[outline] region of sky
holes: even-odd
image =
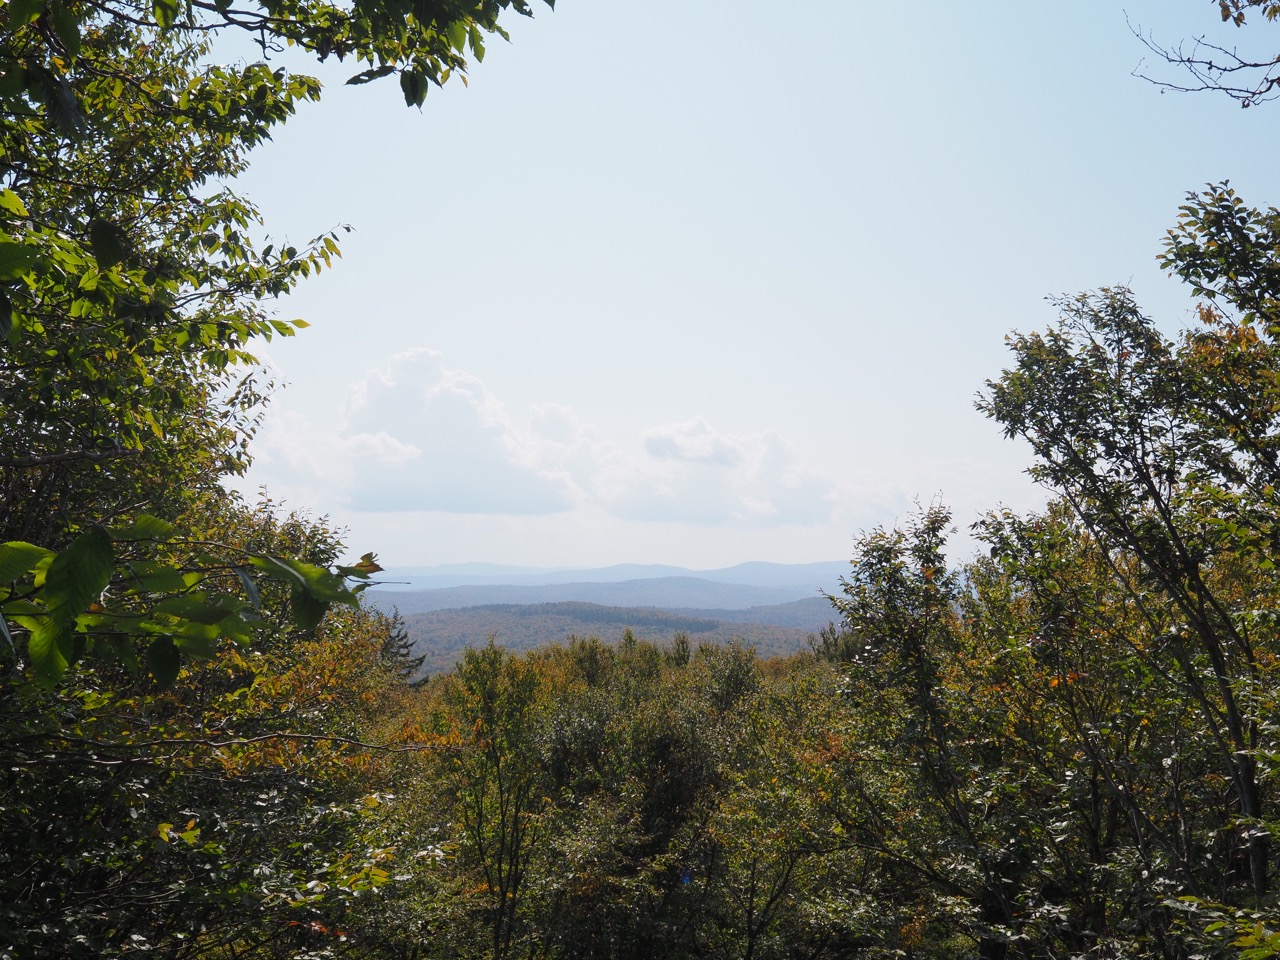
[[[305,317],[311,328],[260,351],[280,383],[241,487],[334,520],[354,555],[372,549],[390,566],[488,562],[564,568],[635,562],[714,568],[746,561],[803,562],[847,558],[860,531],[907,521],[916,504],[939,500],[954,509],[959,555],[975,549],[963,530],[989,508],[1035,509],[1048,496],[1024,475],[1030,452],[974,409],[974,400],[1010,361],[1004,337],[1053,323],[1052,296],[1124,284],[1171,335],[1189,318],[1189,298],[1154,260],[1188,190],[1227,178],[1252,205],[1279,204],[1280,104],[1245,111],[1221,96],[1163,93],[1134,71],[1182,79],[1142,47],[1134,28],[1168,45],[1204,34],[1235,45],[1280,39],[1266,23],[1239,32],[1218,23],[1216,2],[893,4],[835,0],[562,0],[530,19],[512,16],[467,80],[430,93],[422,111],[405,108],[395,79],[354,88],[341,83],[357,67],[280,60],[320,76],[327,89],[255,153],[237,188],[258,204],[271,238],[296,243],[343,225],[343,260],[274,306],[281,318]]]

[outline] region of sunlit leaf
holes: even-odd
[[[0,545],[0,583],[6,583],[14,580],[31,571],[41,559],[52,555],[52,551],[24,542],[8,542]]]
[[[181,0],[152,0],[152,12],[157,24],[162,28],[169,28],[175,23],[181,11]]]
[[[92,527],[53,559],[46,574],[44,588],[45,599],[52,618],[59,624],[65,625],[70,623],[93,602],[97,600],[110,581],[114,562],[113,544],[107,531],[100,527]]]
[[[0,280],[15,280],[25,275],[31,270],[38,260],[38,249],[24,244],[0,239]]]

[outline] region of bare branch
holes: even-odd
[[[1157,78],[1144,72],[1142,63],[1132,73],[1162,89],[1177,92],[1193,92],[1212,91],[1226,94],[1245,108],[1280,98],[1280,55],[1265,59],[1252,59],[1242,56],[1237,50],[1209,42],[1202,36],[1190,42],[1190,49],[1183,42],[1174,47],[1166,47],[1156,42],[1153,35],[1130,23],[1126,17],[1129,28],[1145,47],[1168,64],[1182,68],[1192,79],[1187,83],[1176,83]]]

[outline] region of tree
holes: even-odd
[[[428,87],[465,68],[465,52],[482,57],[484,32],[502,32],[496,19],[507,7],[530,13],[523,0],[338,5],[312,2],[209,3],[18,0],[0,14],[0,335],[0,493],[0,585],[5,640],[17,645],[43,682],[53,683],[86,652],[140,664],[134,638],[146,633],[149,670],[164,679],[178,656],[202,652],[199,624],[244,639],[235,621],[253,605],[254,576],[291,581],[299,622],[314,622],[329,603],[354,601],[341,576],[367,576],[373,567],[355,563],[339,574],[193,542],[171,524],[200,496],[216,495],[219,478],[242,471],[266,389],[253,372],[252,342],[292,334],[298,325],[275,319],[265,305],[338,255],[335,235],[322,236],[303,248],[253,242],[260,225],[254,207],[224,185],[245,167],[246,153],[305,101],[319,98],[318,82],[261,64],[233,68],[207,62],[212,37],[231,30],[253,32],[267,53],[278,43],[296,43],[321,58],[350,56],[365,67],[352,82],[398,73],[406,100],[420,105]],[[163,617],[143,616],[168,603]]]
[[[1229,903],[1262,902],[1274,870],[1267,818],[1271,800],[1259,759],[1275,749],[1270,741],[1277,596],[1273,583],[1274,553],[1280,538],[1277,379],[1280,374],[1280,283],[1277,279],[1280,211],[1250,209],[1223,183],[1188,198],[1177,227],[1170,231],[1162,262],[1187,282],[1201,301],[1197,325],[1176,344],[1163,338],[1124,290],[1107,290],[1065,302],[1059,328],[1011,340],[1018,364],[992,385],[981,407],[1011,435],[1028,439],[1038,459],[1031,473],[1060,494],[1092,538],[1142,619],[1145,629],[1130,640],[1134,656],[1175,690],[1179,702],[1196,714],[1230,798],[1229,828],[1235,855],[1222,864],[1216,887]]]
[[[385,878],[387,851],[352,845],[353,832],[382,801],[361,792],[371,769],[359,738],[370,722],[373,690],[394,691],[408,668],[396,628],[360,611],[357,594],[378,567],[371,554],[341,566],[338,539],[326,526],[244,509],[218,482],[248,464],[248,446],[269,387],[254,369],[253,344],[306,325],[274,318],[269,303],[339,255],[335,234],[298,248],[255,239],[264,229],[252,205],[227,185],[245,168],[247,152],[321,89],[316,81],[262,64],[227,66],[210,63],[216,37],[228,31],[252,31],[266,55],[285,42],[361,64],[355,83],[397,73],[407,103],[421,105],[428,86],[462,70],[506,8],[530,12],[522,0],[341,4],[15,0],[0,10],[0,742],[6,763],[0,814],[16,842],[6,849],[0,944],[25,956],[121,955],[155,950],[171,956],[311,956],[341,949],[330,917]]]
[[[722,777],[705,830],[716,881],[704,911],[709,922],[700,923],[703,939],[716,953],[752,960],[768,957],[807,958],[848,955],[854,949],[884,941],[885,918],[897,911],[880,899],[867,866],[872,859],[850,842],[841,822],[848,814],[833,803],[844,742],[840,700],[824,689],[832,671],[793,666],[778,682],[764,685],[735,711],[748,720],[723,739],[728,747],[718,750]]]
[[[1042,514],[1018,518],[1008,511],[988,515],[978,527],[992,554],[969,566],[963,608],[972,651],[964,671],[991,719],[984,734],[1024,788],[1019,801],[1033,870],[1019,898],[1027,918],[1024,929],[1044,950],[1181,957],[1188,953],[1185,939],[1169,934],[1172,898],[1239,883],[1242,863],[1236,810],[1223,795],[1218,748],[1177,677],[1160,668],[1151,656],[1166,631],[1148,620],[1149,607],[1125,587],[1137,573],[1135,558],[1098,542],[1066,503],[1057,500]]]
[[[228,192],[207,189],[215,179],[233,177],[243,166],[243,153],[317,86],[260,68],[200,70],[197,62],[205,46],[110,19],[87,23],[66,58],[79,70],[59,87],[75,122],[20,94],[8,93],[2,143],[4,158],[1,314],[6,338],[0,404],[6,427],[0,446],[4,566],[0,602],[39,678],[51,684],[84,652],[138,662],[133,638],[147,637],[148,666],[157,677],[172,677],[179,654],[207,652],[209,627],[218,624],[221,636],[246,637],[234,621],[254,605],[235,581],[251,571],[244,553],[214,557],[214,545],[193,543],[172,523],[201,496],[215,496],[218,477],[243,469],[259,394],[247,369],[249,340],[294,328],[267,316],[258,299],[281,293],[332,256],[332,239],[301,255],[291,249],[256,255],[245,234],[253,209]],[[0,49],[32,84],[49,73],[38,64],[39,42],[53,36],[43,18],[17,25],[13,6]],[[307,567],[313,580],[299,584],[297,612],[310,619],[319,605],[352,596],[333,575]]]
[[[208,43],[107,19],[86,24],[57,87],[72,120],[27,96],[8,96],[0,143],[4,153],[1,317],[7,343],[0,406],[6,421],[0,477],[8,494],[1,518],[4,537],[56,546],[87,523],[110,523],[145,501],[155,513],[168,513],[226,473],[243,471],[254,410],[262,400],[249,375],[249,340],[293,333],[294,325],[272,320],[262,304],[329,260],[336,248],[332,236],[312,250],[254,250],[247,233],[257,217],[251,205],[214,184],[234,178],[245,166],[244,154],[302,101],[319,95],[316,82],[255,66],[243,70],[200,66]],[[0,53],[30,85],[47,76],[40,64],[43,19],[0,33]]]
[[[9,666],[0,675],[0,753],[6,773],[0,784],[0,828],[8,839],[0,853],[0,943],[15,956],[64,958],[162,953],[167,956],[284,956],[311,941],[335,947],[337,938],[322,931],[348,928],[351,948],[363,947],[365,930],[351,910],[358,896],[386,880],[390,857],[385,844],[366,843],[386,785],[379,759],[413,747],[416,737],[385,726],[383,714],[396,706],[398,665],[387,661],[382,650],[395,625],[365,610],[331,614],[318,632],[291,627],[286,589],[264,596],[265,618],[277,623],[248,650],[230,642],[216,643],[215,659],[190,661],[165,690],[110,663],[91,661],[53,691],[28,683]],[[322,523],[263,511],[219,515],[226,540],[232,526],[262,549],[292,552],[322,564],[339,543]],[[398,744],[381,750],[367,746],[370,738]]]
[[[541,723],[541,679],[533,663],[505,651],[491,642],[481,650],[468,650],[444,692],[450,740],[455,744],[443,772],[451,813],[456,819],[460,856],[467,869],[473,904],[482,921],[483,951],[494,960],[501,960],[521,950],[528,928],[525,888],[534,848],[542,841],[542,815],[547,801],[538,741]]]
[[[1142,655],[1159,636],[1115,569],[1132,574],[1132,560],[1097,542],[1068,506],[1058,503],[1042,516],[991,515],[978,528],[993,554],[951,573],[939,549],[948,514],[935,507],[902,531],[875,531],[862,540],[839,604],[843,614],[840,634],[829,630],[818,650],[843,668],[841,711],[829,722],[831,768],[824,781],[843,832],[871,858],[878,896],[900,906],[898,946],[911,950],[932,942],[941,956],[966,955],[970,939],[981,956],[1136,955],[1185,958],[1185,942],[1168,935],[1171,897],[1211,889],[1239,867],[1237,811],[1222,806],[1215,744],[1184,691]]]
[[[597,959],[698,956],[709,886],[713,886],[705,828],[722,750],[727,749],[719,717],[704,713],[705,658],[675,667],[660,646],[625,635],[619,645],[611,648],[596,638],[572,639],[567,649],[553,649],[541,658],[549,697],[544,734],[548,795],[557,801],[548,819],[548,837],[534,858],[538,941],[549,954]]]
[[[1028,836],[1008,800],[1008,766],[981,734],[984,716],[970,688],[952,683],[953,671],[978,665],[958,617],[960,577],[948,567],[943,550],[951,519],[947,509],[932,505],[903,530],[875,530],[860,540],[850,577],[842,581],[842,596],[831,597],[846,637],[837,642],[829,636],[826,649],[849,654],[847,685],[859,731],[847,749],[864,760],[849,767],[849,795],[858,799],[842,813],[846,830],[880,853],[898,900],[919,899],[925,890],[934,902],[923,916],[974,939],[982,958],[1005,958],[1023,933],[1019,896],[1029,869]]]

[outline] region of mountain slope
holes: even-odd
[[[434,589],[462,586],[543,586],[582,583],[616,583],[624,581],[684,577],[734,584],[797,589],[810,594],[819,589],[834,590],[840,576],[848,572],[848,562],[838,561],[797,564],[781,564],[755,561],[712,570],[697,570],[661,564],[621,564],[599,568],[556,570],[477,563],[446,565],[431,567],[400,567],[387,570],[381,578],[380,589],[396,591]]]
[[[717,582],[693,577],[662,577],[630,580],[613,583],[585,582],[542,585],[507,584],[501,585],[464,585],[426,590],[399,590],[371,589],[364,594],[383,610],[395,606],[404,614],[496,604],[536,604],[578,601],[608,606],[637,607],[724,609],[738,610],[811,598],[818,592],[816,587],[781,587]]]
[[[638,638],[666,644],[676,632],[686,633],[693,645],[739,640],[755,647],[763,657],[787,656],[808,648],[808,639],[826,620],[811,628],[709,616],[718,613],[746,616],[752,611],[691,611],[612,607],[575,601],[522,605],[495,604],[415,613],[403,616],[405,629],[414,646],[414,655],[425,656],[424,669],[432,673],[450,670],[466,648],[484,645],[490,639],[515,651],[564,642],[571,636],[594,636],[616,643],[628,628]],[[813,620],[812,600],[777,607],[757,608],[760,616],[774,616],[799,622],[804,619],[803,610]]]

